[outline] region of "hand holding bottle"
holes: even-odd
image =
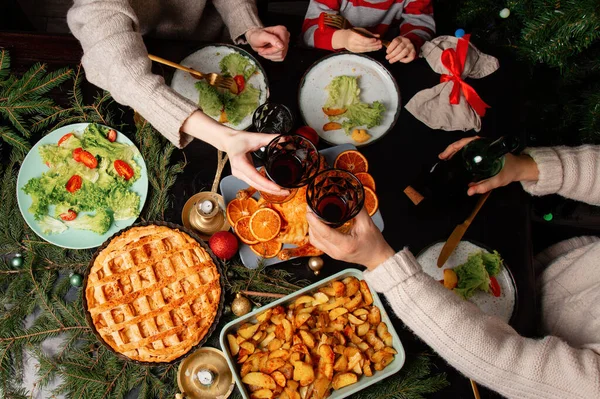
[[[491,178],[469,184],[468,195],[471,196],[475,194],[482,194],[495,188],[505,186],[516,181],[537,181],[539,177],[539,171],[536,163],[529,155],[520,155],[516,156],[508,152],[505,156],[504,166],[500,172]],[[467,144],[480,138],[476,136],[474,137],[464,138],[449,145],[438,157],[442,160],[447,160],[451,158]]]

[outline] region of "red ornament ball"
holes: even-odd
[[[209,246],[215,255],[219,258],[225,260],[229,260],[237,253],[238,249],[238,243],[237,239],[235,235],[228,231],[221,231],[212,235],[209,240]]]
[[[303,126],[299,128],[298,128],[295,133],[304,137],[311,141],[315,146],[317,145],[319,141],[319,137],[317,132],[316,131],[316,130],[309,126]]]

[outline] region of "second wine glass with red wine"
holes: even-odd
[[[307,203],[315,215],[325,223],[333,227],[337,227],[341,226],[358,214],[364,205],[364,189],[362,184],[356,176],[347,171],[339,169],[329,169],[320,173],[309,183],[306,193],[306,197]]]
[[[293,198],[297,189],[306,185],[316,176],[319,170],[320,162],[320,156],[314,144],[309,140],[299,135],[279,135],[268,144],[265,151],[265,169],[267,177],[282,187],[290,190],[290,195],[284,198],[271,196],[265,193],[261,193],[266,200],[270,202],[281,203]]]

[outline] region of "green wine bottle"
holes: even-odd
[[[492,177],[499,173],[503,168],[505,159],[504,155],[515,150],[518,146],[518,140],[511,136],[504,136],[495,140],[487,138],[481,138],[473,141],[466,145],[460,152],[464,167],[468,173],[471,182],[475,182],[487,179]]]

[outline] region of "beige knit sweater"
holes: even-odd
[[[498,318],[485,315],[475,305],[462,299],[425,274],[411,253],[405,249],[372,270],[364,273],[365,278],[374,289],[385,294],[395,313],[420,337],[454,367],[470,378],[510,398],[526,399],[531,398],[600,398],[600,242],[598,238],[582,237],[554,245],[537,259],[547,266],[538,278],[539,292],[543,313],[543,340],[520,337],[515,330]],[[525,150],[536,162],[540,171],[538,183],[523,183],[524,188],[533,195],[557,193],[566,197],[593,204],[600,205],[600,146],[584,146],[576,148],[542,148]],[[524,297],[535,293],[520,293]]]
[[[76,0],[66,16],[72,32],[80,41],[84,51],[82,61],[88,81],[110,92],[117,102],[132,107],[145,118],[159,131],[178,147],[183,147],[191,141],[192,137],[180,132],[180,128],[189,115],[198,109],[197,105],[170,89],[161,77],[151,73],[151,62],[141,36],[146,34],[168,38],[206,40],[218,40],[223,31],[223,20],[229,30],[232,40],[239,42],[241,36],[251,28],[263,27],[257,15],[255,0]]]

